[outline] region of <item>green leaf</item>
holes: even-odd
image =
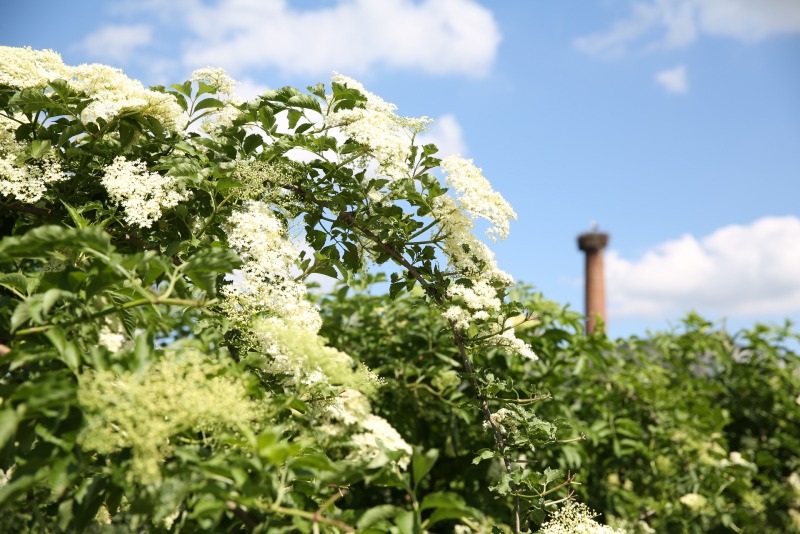
[[[77,346],[74,342],[70,342],[68,341],[65,345],[63,354],[62,359],[67,366],[74,371],[78,370],[80,366],[81,356]]]
[[[562,475],[560,471],[556,469],[552,469],[548,467],[544,471],[545,479],[544,483],[549,483],[562,477]]]
[[[287,104],[293,106],[313,110],[321,114],[321,109],[320,104],[318,99],[310,95],[302,94],[298,94],[288,99]]]
[[[312,248],[316,250],[321,250],[325,245],[327,239],[327,235],[324,231],[318,230],[308,226],[307,225],[305,229],[306,233],[307,241]]]
[[[483,449],[478,456],[473,459],[472,463],[476,465],[485,460],[494,458],[498,455],[494,450],[490,449]]]
[[[47,469],[42,469],[32,474],[27,474],[20,476],[14,476],[11,481],[0,487],[0,506],[12,498],[35,484],[40,480],[46,477],[47,473]]]
[[[389,294],[390,298],[395,299],[399,295],[406,285],[405,280],[399,280],[390,284],[390,288]]]
[[[438,459],[439,455],[439,449],[430,449],[423,454],[419,451],[415,451],[412,460],[412,470],[414,486],[415,490],[419,485],[419,484],[431,470]]]
[[[11,262],[20,258],[41,258],[49,256],[55,248],[64,247],[79,249],[85,247],[107,254],[113,251],[108,235],[100,229],[91,227],[83,228],[68,228],[52,225],[36,227],[21,236],[11,236],[0,240],[0,263]]]
[[[325,88],[324,83],[318,83],[313,86],[307,86],[308,91],[322,99],[326,99]]]
[[[229,273],[243,264],[241,260],[231,249],[217,247],[202,249],[191,256],[183,266],[184,272],[192,281],[196,285],[203,290],[210,296],[216,295],[216,282],[218,273]]]
[[[428,494],[423,499],[420,505],[420,510],[424,510],[432,508],[462,508],[466,506],[466,503],[464,497],[457,493],[453,492],[442,491]]]
[[[296,127],[299,120],[302,116],[301,112],[294,109],[289,109],[287,114],[290,128],[293,129]]]
[[[273,113],[271,109],[266,106],[262,106],[258,111],[258,118],[262,126],[266,131],[270,131],[275,126],[276,120]]]
[[[415,511],[411,510],[399,513],[395,521],[400,534],[418,534],[420,531],[419,525],[417,524]]]
[[[59,353],[59,354],[63,356],[65,351],[67,342],[66,339],[66,335],[63,328],[57,326],[51,328],[43,333],[56,349]]]
[[[264,143],[264,139],[258,134],[249,134],[245,139],[243,146],[244,153],[247,155],[252,153],[256,148],[260,146]]]
[[[5,273],[0,275],[0,286],[7,288],[22,298],[29,295],[30,283],[34,281],[38,284],[38,279],[30,279],[21,273]]]
[[[183,267],[186,272],[212,272],[225,273],[230,272],[242,265],[242,261],[231,249],[218,247],[209,247],[198,251],[188,258]]]
[[[474,514],[470,513],[469,509],[465,508],[439,508],[434,511],[428,519],[428,526],[442,521],[462,518],[466,516],[473,516]]]
[[[130,302],[131,298],[126,295],[118,294],[120,293],[109,292],[109,295],[116,307],[118,316],[126,332],[130,338],[134,338],[137,322],[136,315],[133,309],[127,309],[122,307],[125,303]]]
[[[365,529],[379,522],[395,517],[399,513],[404,512],[403,508],[393,505],[386,504],[376,506],[369,509],[361,515],[356,524],[357,529],[360,530]]]
[[[217,99],[212,97],[208,97],[203,99],[196,103],[194,110],[195,113],[201,110],[210,108],[214,108],[218,109],[220,108],[224,108],[226,104]]]
[[[179,93],[191,99],[191,82],[187,81],[182,84],[173,84],[169,86]]]
[[[21,326],[27,322],[31,317],[31,310],[28,302],[21,302],[15,309],[11,317],[10,324],[10,328],[11,332],[15,331]]]
[[[139,370],[148,368],[153,358],[152,349],[153,344],[150,335],[146,332],[142,332],[134,338],[134,355],[136,363],[136,370]]]
[[[358,271],[360,267],[361,262],[360,257],[357,246],[352,242],[344,241],[345,251],[342,257],[343,262],[346,267],[352,271]]]
[[[6,406],[0,413],[0,451],[4,447],[7,442],[15,435],[19,421],[19,418],[15,410],[11,406]]]
[[[34,140],[31,144],[30,152],[32,158],[37,159],[48,152],[51,147],[51,142],[48,140]]]
[[[51,288],[45,292],[42,298],[42,311],[45,316],[49,314],[50,311],[57,302],[67,297],[72,296],[72,293],[55,288]]]
[[[197,81],[198,88],[197,95],[200,96],[204,94],[216,94],[216,87],[203,81]]]
[[[89,225],[89,221],[82,216],[77,210],[63,199],[59,199],[64,206],[67,210],[72,220],[76,227],[80,228],[84,228]]]

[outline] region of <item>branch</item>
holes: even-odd
[[[337,500],[345,496],[346,494],[347,487],[341,486],[336,486],[337,490],[333,495],[326,500],[314,514],[314,523],[318,522],[323,516],[322,515],[326,509],[330,506]]]
[[[491,400],[494,400],[508,403],[525,404],[534,403],[543,400],[552,398],[551,393],[535,396],[531,398],[517,398],[517,399],[498,397],[492,397]]]
[[[308,512],[308,511],[291,508],[287,508],[280,506],[272,506],[271,508],[274,512],[306,518],[314,522],[318,522],[328,524],[336,527],[346,532],[355,532],[355,529],[349,525],[341,521],[316,515],[319,513],[317,512]]]
[[[248,531],[252,531],[260,524],[254,519],[234,501],[229,500],[226,501],[226,505],[233,513],[238,519],[242,521],[248,530]]]
[[[43,217],[50,217],[53,212],[49,209],[15,203],[9,205],[5,207],[8,209],[20,213],[26,213],[36,215]]]
[[[481,392],[480,387],[477,381],[474,377],[471,363],[465,349],[464,341],[459,332],[454,321],[449,320],[455,343],[463,362],[464,367],[470,378],[469,379],[475,392],[476,397],[479,402],[489,424],[493,431],[498,449],[502,457],[507,473],[512,473],[511,460],[505,455],[506,444],[505,439],[496,424],[492,418],[492,413],[485,395]],[[519,494],[515,494],[514,514],[515,524],[515,532],[521,532],[520,523],[520,513],[521,507]]]
[[[556,440],[556,443],[561,443],[561,444],[574,442],[581,441],[586,439],[586,436],[584,432],[581,432],[578,437],[568,439],[560,440]]]
[[[403,255],[390,245],[382,241],[378,236],[368,229],[356,222],[354,214],[347,212],[339,212],[339,218],[347,223],[352,227],[360,231],[362,234],[375,243],[399,264],[405,268],[420,284],[425,290],[432,285],[425,278]],[[301,187],[293,184],[283,184],[282,187],[295,193],[303,199],[308,201],[322,208],[330,209],[330,203],[319,199]]]
[[[572,473],[571,474],[569,470],[565,481],[549,490],[544,491],[538,494],[540,498],[545,496],[558,490],[566,486],[575,485],[581,485],[573,480],[577,477],[577,473]]]
[[[45,331],[57,326],[68,326],[82,322],[95,319],[115,312],[121,309],[128,309],[145,305],[175,305],[187,307],[204,308],[215,303],[218,300],[214,299],[207,301],[195,301],[186,299],[170,298],[143,298],[130,301],[124,304],[96,312],[85,317],[79,318],[61,323],[51,323],[25,329],[19,330],[14,335],[26,335],[33,334]]]

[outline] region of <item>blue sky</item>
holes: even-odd
[[[334,70],[355,78],[410,116],[427,115],[439,119],[430,134],[444,150],[471,157],[520,215],[508,239],[495,247],[501,268],[542,290],[546,296],[582,311],[582,259],[575,238],[594,221],[612,236],[606,256],[610,335],[621,336],[666,326],[692,308],[733,328],[761,321],[800,320],[800,4],[795,0],[563,0],[559,2],[466,0],[142,0],[65,2],[9,2],[0,21],[0,45],[55,49],[68,64],[99,62],[115,65],[147,84],[184,81],[195,68],[211,65],[226,68],[241,84],[242,95],[252,96],[267,87],[304,86],[328,79]]]

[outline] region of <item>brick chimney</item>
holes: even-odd
[[[597,231],[597,225],[593,223],[591,231],[578,236],[578,246],[580,250],[584,251],[586,256],[585,265],[585,299],[586,333],[594,332],[598,317],[605,323],[606,317],[605,285],[603,255],[603,250],[609,242],[609,234]]]

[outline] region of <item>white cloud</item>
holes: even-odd
[[[436,120],[427,132],[419,136],[418,144],[422,145],[431,143],[436,144],[439,149],[439,157],[446,157],[452,155],[457,155],[466,156],[467,152],[467,147],[463,137],[463,130],[454,115],[446,114],[436,119]]]
[[[701,27],[710,34],[727,36],[749,41],[759,40],[774,35],[792,33],[800,33],[800,3],[796,0],[700,0],[701,8],[698,15]]]
[[[796,0],[653,0],[649,2],[636,2],[632,4],[632,13],[628,18],[615,22],[609,31],[577,38],[573,44],[581,51],[607,58],[619,56],[627,52],[630,45],[644,41],[644,49],[663,48],[679,48],[693,43],[699,34],[728,37],[744,41],[757,41],[774,35],[800,33],[800,3]]]
[[[665,70],[658,72],[655,76],[655,80],[666,92],[671,93],[683,94],[688,92],[688,80],[687,71],[684,65],[680,65],[670,69]]]
[[[259,84],[248,78],[239,81],[239,85],[236,86],[235,92],[237,97],[247,101],[251,100],[262,94],[270,88],[264,84]]]
[[[376,66],[384,65],[406,69],[416,69],[433,74],[463,74],[476,77],[488,75],[502,36],[490,11],[473,0],[381,0],[339,0],[333,7],[305,10],[290,7],[286,0],[220,0],[210,5],[197,0],[184,13],[184,21],[195,35],[188,43],[182,59],[191,68],[208,65],[220,66],[236,73],[252,68],[277,67],[286,72],[307,75],[328,75],[334,70],[359,75]],[[163,4],[151,1],[151,7]]]
[[[657,245],[639,258],[632,260],[624,259],[614,250],[607,253],[606,264],[610,315],[620,317],[629,316],[661,318],[690,309],[732,317],[752,317],[765,314],[785,314],[800,311],[800,218],[792,216],[761,218],[748,225],[732,225],[721,228],[699,240],[689,235]]]
[[[153,33],[152,28],[146,25],[107,25],[86,36],[77,46],[95,58],[116,61],[125,61],[140,47],[145,46],[151,43]]]

